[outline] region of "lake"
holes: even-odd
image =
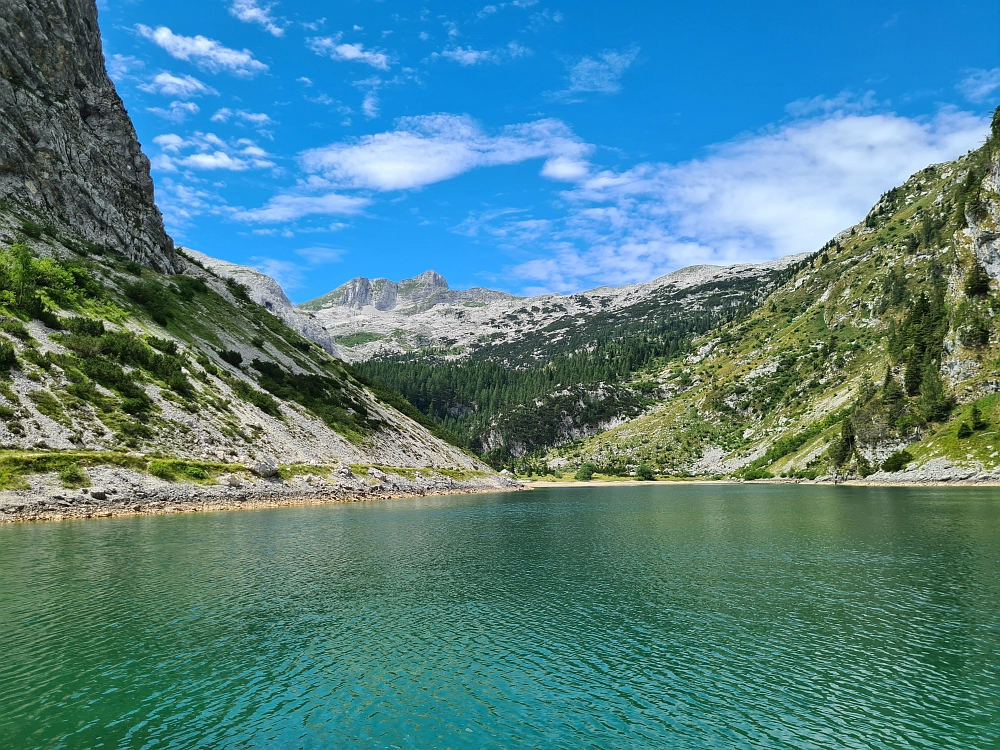
[[[885,488],[662,484],[548,489],[512,494],[447,497],[253,511],[24,524],[0,527],[0,748],[232,748],[427,747],[480,748],[1000,748],[1000,488]]]

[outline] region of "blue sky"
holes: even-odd
[[[481,3],[264,0],[99,0],[107,63],[153,165],[158,200],[177,243],[274,274],[296,302],[316,297],[356,275],[402,279],[433,267],[458,288],[481,285],[519,293],[574,290],[647,280],[690,264],[758,261],[815,249],[841,229],[860,220],[881,193],[930,163],[953,158],[982,143],[988,114],[1000,101],[999,11],[995,0],[956,2],[727,2],[550,2],[543,0]]]

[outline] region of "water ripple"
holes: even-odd
[[[418,499],[357,506],[289,508],[258,512],[97,520],[0,528],[0,746],[15,748],[623,747],[750,748],[989,748],[1000,746],[1000,505],[994,490],[667,486],[543,491],[514,496]]]

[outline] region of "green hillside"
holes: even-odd
[[[952,163],[928,167],[882,197],[863,223],[828,243],[749,317],[723,325],[693,341],[699,355],[679,354],[630,385],[660,388],[669,395],[640,417],[594,437],[553,450],[541,461],[530,462],[536,471],[551,466],[567,472],[587,463],[608,474],[627,474],[646,464],[662,474],[730,475],[756,479],[774,475],[808,477],[830,474],[865,476],[881,468],[894,471],[938,457],[960,465],[989,468],[998,465],[1000,412],[995,392],[1000,389],[1000,352],[995,317],[1000,308],[995,282],[983,266],[996,264],[1000,117],[995,114],[992,135],[982,148]]]

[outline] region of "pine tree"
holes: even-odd
[[[973,430],[978,431],[984,430],[988,427],[988,423],[983,417],[978,405],[973,403],[971,410],[971,426]]]
[[[964,290],[965,294],[970,297],[984,297],[989,294],[991,278],[982,265],[977,260],[968,272],[965,279]]]
[[[951,406],[950,399],[946,396],[937,364],[933,362],[929,362],[924,371],[920,388],[920,408],[925,419],[938,422],[943,421],[947,416]]]

